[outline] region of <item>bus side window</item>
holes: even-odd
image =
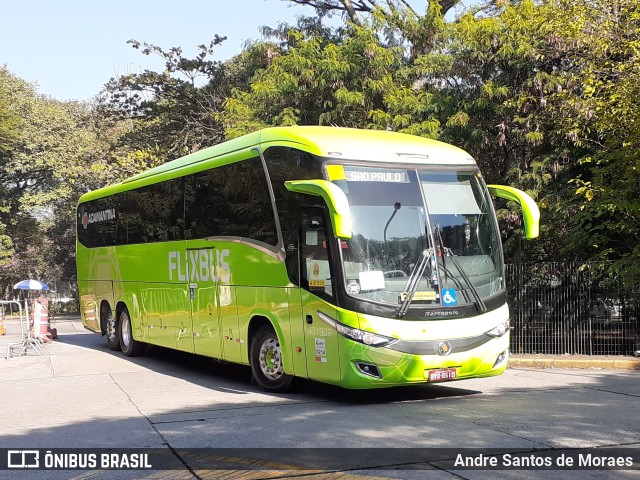
[[[300,247],[301,245],[302,287],[322,298],[331,299],[333,295],[331,267],[331,260],[323,212],[318,209],[304,209],[302,213]]]
[[[104,246],[117,245],[117,230],[116,219],[118,216],[117,206],[114,202],[112,197],[107,197],[89,201],[79,205],[77,227],[78,239],[85,247],[92,248]],[[107,212],[111,215],[102,218],[98,221],[94,222],[89,222],[89,216],[98,212]]]
[[[192,239],[218,236],[227,237],[237,237],[261,242],[274,247],[279,243],[271,198],[263,166],[259,157],[253,157],[241,161],[200,172],[189,178],[186,185],[186,214],[188,230],[185,236]]]
[[[222,194],[224,186],[222,175],[216,175],[216,170],[209,170],[207,171],[198,173],[189,179],[187,192],[188,198],[186,211],[189,234],[188,238],[192,239],[210,237],[220,235],[220,220],[217,214],[223,203]]]
[[[263,154],[272,186],[286,253],[285,262],[289,279],[294,285],[300,285],[300,272],[298,247],[300,224],[300,208],[303,202],[314,201],[312,197],[304,196],[287,190],[284,183],[288,180],[303,180],[323,178],[319,159],[306,152],[289,147],[275,146],[268,146]],[[321,200],[317,201],[321,204]]]

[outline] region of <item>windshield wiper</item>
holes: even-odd
[[[480,296],[475,286],[471,281],[462,267],[459,263],[455,254],[450,248],[445,246],[441,233],[442,229],[440,225],[436,223],[436,238],[443,254],[443,269],[445,273],[445,278],[448,271],[445,262],[445,256],[450,258],[452,262],[471,291],[476,302],[474,302],[480,313],[483,313],[487,311],[486,305]]]
[[[444,254],[449,257],[452,262],[469,288],[475,300],[476,306],[481,314],[488,310],[477,289],[468,276],[458,261],[456,256],[450,248],[445,246],[441,244]]]
[[[425,269],[433,255],[433,248],[422,250],[421,256],[416,263],[409,277],[409,279],[405,288],[404,298],[396,313],[396,317],[400,318],[404,316],[410,304],[417,289]]]

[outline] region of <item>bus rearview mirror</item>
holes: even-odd
[[[539,225],[540,213],[537,205],[533,198],[523,191],[513,187],[498,185],[488,185],[487,187],[492,195],[514,201],[520,204],[524,220],[525,234],[526,239],[533,239],[539,237]]]
[[[349,203],[343,191],[337,185],[325,180],[294,180],[285,182],[285,186],[289,191],[322,197],[328,207],[330,218],[335,236],[341,239],[350,239],[352,235],[352,220]]]

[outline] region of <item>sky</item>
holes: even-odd
[[[39,93],[61,100],[89,100],[97,94],[108,80],[114,76],[140,72],[145,69],[160,70],[164,64],[159,57],[146,56],[126,43],[130,39],[151,43],[166,49],[176,46],[182,47],[187,58],[197,53],[197,45],[210,43],[215,34],[229,38],[216,49],[215,60],[224,61],[241,52],[243,44],[248,40],[261,39],[260,26],[274,26],[283,21],[293,24],[299,14],[313,15],[312,8],[290,7],[290,3],[280,0],[25,0],[3,2],[0,20],[0,66],[5,65],[11,73],[31,83],[35,83]]]

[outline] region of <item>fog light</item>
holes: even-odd
[[[355,364],[359,372],[365,375],[381,379],[382,376],[377,366],[369,364],[362,362],[356,362]]]
[[[507,349],[499,355],[498,356],[495,361],[493,367],[494,369],[500,366],[508,360],[509,351]]]

